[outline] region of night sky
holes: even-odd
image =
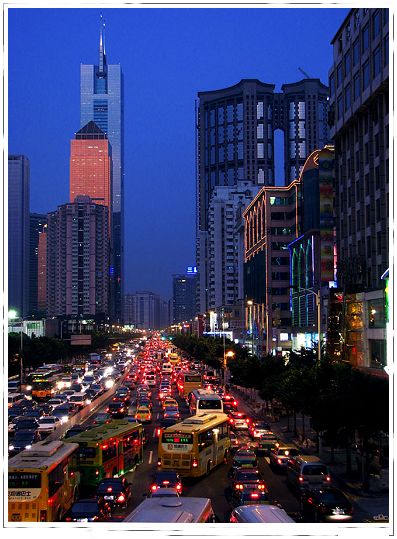
[[[198,91],[218,89],[236,84],[243,78],[257,78],[263,82],[276,84],[275,92],[284,84],[303,79],[298,67],[327,84],[328,70],[332,62],[331,40],[349,10],[340,8],[214,9],[121,8],[102,10],[106,25],[106,50],[108,63],[121,63],[124,75],[125,167],[125,291],[150,290],[171,297],[171,275],[195,264],[195,165],[194,106]],[[45,213],[68,201],[70,140],[80,127],[80,63],[98,64],[100,9],[14,9],[9,10],[8,30],[9,34],[9,153],[21,153],[29,157],[31,166],[31,211]],[[276,170],[281,170],[280,158]]]

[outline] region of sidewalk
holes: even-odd
[[[350,477],[346,477],[346,459],[345,450],[334,449],[334,457],[332,462],[331,448],[323,445],[321,451],[317,453],[317,434],[310,427],[310,418],[305,416],[304,432],[305,436],[302,441],[302,430],[303,424],[301,414],[297,415],[296,422],[296,435],[294,431],[294,421],[293,417],[288,418],[284,416],[279,416],[273,412],[265,409],[265,403],[259,396],[258,391],[252,389],[233,386],[231,390],[238,401],[253,418],[262,419],[270,423],[274,432],[284,441],[292,443],[300,449],[302,454],[318,454],[328,466],[337,483],[341,485],[344,491],[350,495],[363,511],[373,516],[389,514],[389,469],[381,470],[380,476],[371,476],[371,488],[363,491],[357,468],[354,455],[352,455],[352,466],[356,471],[357,479],[354,475]]]

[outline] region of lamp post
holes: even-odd
[[[223,382],[225,387],[227,380],[227,358],[231,358],[234,357],[235,353],[233,351],[229,351],[227,352],[224,350],[223,366],[224,370],[224,378]]]
[[[252,355],[254,355],[254,333],[253,314],[253,308],[256,304],[253,300],[249,300],[247,301],[247,305],[249,308],[250,330],[251,332],[251,339]]]
[[[317,361],[320,362],[321,358],[321,291],[320,289],[316,292],[310,289],[294,286],[290,286],[290,288],[298,292],[303,291],[314,295],[316,299],[317,313],[318,340],[318,356]]]
[[[21,327],[20,336],[20,354],[19,352],[20,360],[20,384],[22,387],[23,381],[23,359],[22,355],[23,347],[23,318],[18,317],[18,314],[16,310],[10,310],[8,313],[8,318],[11,320],[20,320],[20,329]]]

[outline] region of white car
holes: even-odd
[[[58,417],[52,416],[42,416],[39,420],[38,432],[53,432],[56,428],[62,424],[62,422]]]
[[[64,400],[63,400],[59,398],[52,398],[47,401],[47,404],[52,407],[52,409],[53,409],[58,406],[64,403]]]

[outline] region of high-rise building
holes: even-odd
[[[48,214],[47,243],[47,310],[48,316],[93,317],[104,318],[108,310],[108,278],[109,256],[108,213],[107,207],[92,202],[89,197],[77,196],[74,202],[60,205],[57,210]]]
[[[388,240],[389,236],[389,9],[369,8],[353,8],[348,14],[332,40],[333,52],[333,63],[329,72],[331,133],[335,146],[335,194],[338,270],[338,283],[343,293],[342,333],[344,342],[344,359],[362,367],[383,367],[386,363],[386,300],[384,276],[389,266]]]
[[[186,273],[183,274],[173,275],[173,288],[172,311],[172,319],[173,323],[177,323],[190,320],[196,315],[196,296],[197,274],[197,269],[194,267],[188,267]]]
[[[80,118],[81,128],[93,120],[107,136],[112,149],[112,214],[111,233],[112,242],[111,272],[111,316],[116,321],[121,321],[123,313],[124,261],[124,145],[123,76],[120,64],[108,64],[105,49],[103,26],[101,21],[99,49],[99,65],[82,64],[80,71],[81,78],[80,95],[81,99]]]
[[[199,274],[198,297],[200,312],[208,310],[208,293],[209,289],[206,252],[208,239],[208,211],[213,190],[219,186],[234,186],[238,181],[248,180],[259,186],[275,186],[274,134],[277,129],[284,131],[284,178],[282,184],[288,183],[298,177],[307,156],[316,148],[328,142],[328,126],[327,121],[328,101],[328,88],[317,79],[305,79],[299,82],[282,85],[282,93],[274,93],[275,85],[264,83],[256,79],[243,79],[238,84],[224,89],[198,93],[199,105],[197,111],[197,179],[196,198],[197,226],[196,241],[196,260]]]
[[[148,291],[141,291],[134,294],[126,294],[124,303],[125,307],[125,317],[128,318],[128,324],[134,325],[137,329],[163,329],[169,325],[168,302],[162,299],[158,294]]]
[[[30,213],[30,240],[29,263],[29,316],[35,316],[39,314],[38,301],[38,261],[39,239],[40,235],[47,223],[47,214]]]
[[[111,223],[112,204],[111,151],[107,135],[98,127],[94,121],[90,121],[75,134],[75,139],[71,140],[70,165],[70,202],[74,202],[76,196],[88,196],[94,203],[107,206],[109,214],[109,223]]]
[[[8,308],[16,311],[18,317],[27,317],[29,309],[29,265],[30,259],[29,255],[30,235],[30,166],[28,158],[23,155],[9,155],[8,160]]]
[[[238,218],[256,195],[259,189],[257,185],[253,185],[251,181],[238,181],[235,186],[219,186],[214,189],[209,206],[209,214],[207,256],[208,307],[212,310],[227,306],[235,305],[244,298],[243,283],[244,239],[235,223],[239,222]]]
[[[47,223],[39,233],[38,243],[37,270],[38,277],[37,282],[37,308],[40,313],[46,313],[47,309],[47,230],[48,226]]]

